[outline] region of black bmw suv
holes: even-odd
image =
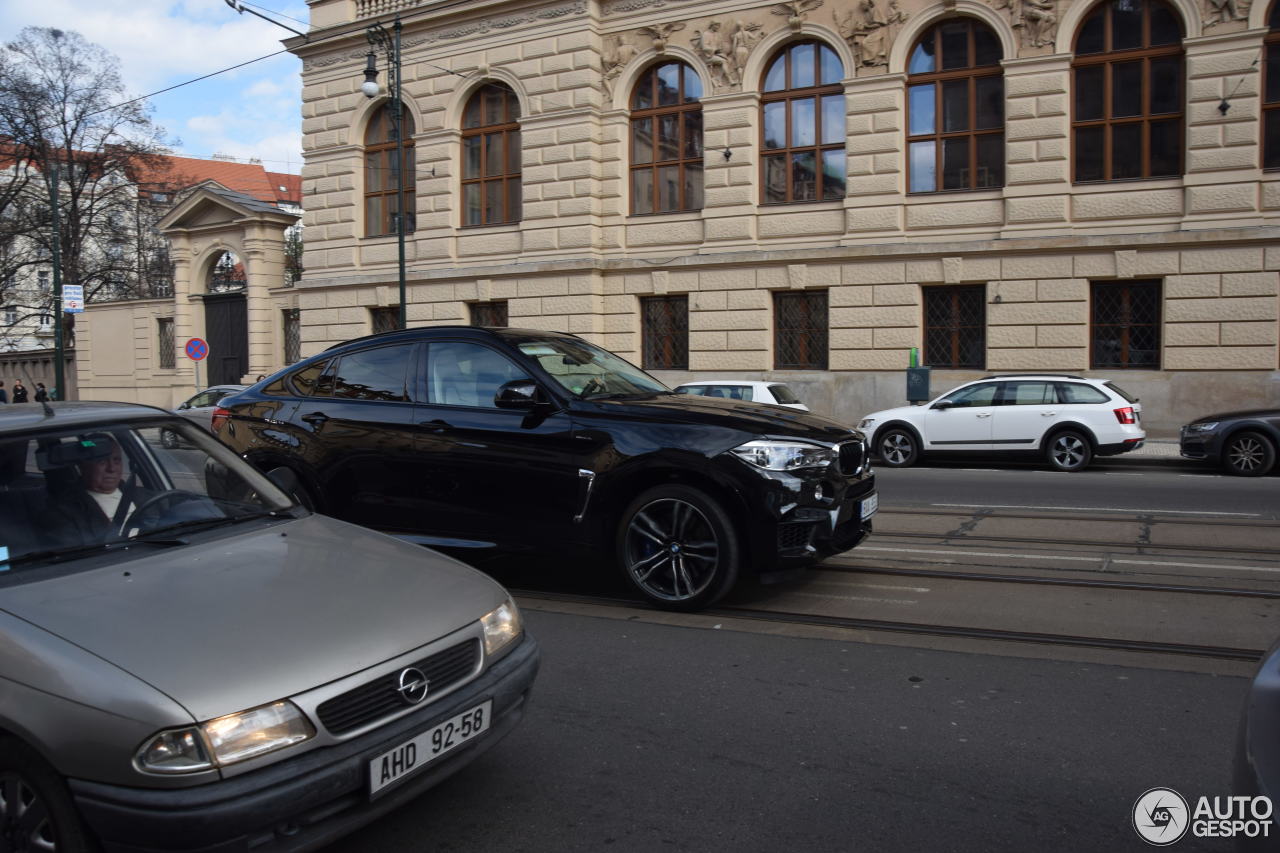
[[[295,497],[321,512],[398,534],[432,547],[547,551],[568,547],[614,557],[633,586],[655,605],[677,609],[703,608],[726,594],[743,572],[766,574],[804,565],[857,545],[870,531],[878,500],[863,434],[824,419],[782,407],[679,394],[612,353],[573,335],[507,328],[435,327],[394,331],[346,342],[279,372],[225,402],[212,419],[219,437],[264,472],[285,466],[296,478]]]

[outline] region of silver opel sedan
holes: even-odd
[[[427,549],[309,512],[289,499],[286,474],[260,475],[203,429],[159,409],[112,403],[57,403],[0,407],[0,827],[0,850],[307,850],[323,845],[402,804],[478,757],[514,727],[523,715],[540,657],[511,599],[499,585],[463,564]],[[179,448],[165,446],[167,430],[182,436]]]

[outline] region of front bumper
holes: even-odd
[[[541,657],[536,642],[526,633],[519,645],[472,682],[438,702],[350,741],[305,753],[255,772],[188,789],[137,789],[72,779],[68,782],[83,819],[98,836],[105,853],[155,853],[159,851],[186,851],[190,853],[230,853],[234,851],[304,851],[323,846],[405,803],[469,764],[509,733],[522,718]],[[492,699],[492,724],[486,733],[448,753],[371,799],[369,794],[368,761],[467,708]]]
[[[1184,426],[1180,432],[1180,455],[1184,458],[1198,461],[1209,460],[1217,460],[1219,451],[1220,437],[1217,431],[1199,431],[1191,432]]]

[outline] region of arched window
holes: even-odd
[[[702,86],[700,79],[691,67],[681,62],[668,62],[651,67],[641,76],[634,89],[631,104],[631,213],[642,214],[701,209],[703,205],[703,137],[701,104]]]
[[[1263,167],[1268,169],[1273,168],[1280,168],[1280,2],[1276,2],[1271,11],[1269,19],[1269,31],[1265,39],[1265,85],[1263,101]]]
[[[1073,66],[1073,135],[1074,179],[1078,182],[1116,180],[1180,175],[1183,170],[1184,77],[1181,23],[1175,11],[1161,0],[1104,0],[1088,14],[1077,33]]]
[[[824,44],[810,41],[788,44],[767,65],[762,84],[762,170],[763,204],[840,199],[845,195],[846,173],[846,117],[842,81],[844,74],[842,63],[834,50]]]
[[[518,121],[520,116],[519,103],[513,91],[504,84],[495,83],[483,86],[471,97],[464,111],[462,136],[463,148],[462,188],[463,225],[490,225],[520,221],[521,216],[521,141]]]
[[[404,189],[403,204],[396,204],[398,170],[396,160],[397,139],[393,104],[387,103],[381,106],[371,119],[365,133],[365,210],[366,232],[368,236],[393,235],[397,233],[399,209],[406,210],[405,233],[414,232],[416,221],[415,191],[416,177],[413,143],[414,125],[412,116],[406,108],[401,110],[401,129],[404,142]]]
[[[970,19],[952,19],[933,26],[920,36],[909,57],[907,86],[908,104],[909,192],[975,189],[1004,186],[1004,95],[1000,44],[995,34],[983,23]]]

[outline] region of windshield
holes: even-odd
[[[180,537],[186,532],[235,524],[291,508],[292,502],[273,485],[205,431],[181,420],[150,426],[106,423],[72,431],[47,431],[0,438],[0,576],[79,555],[146,542],[150,544],[186,544]]]
[[[572,393],[585,399],[669,392],[667,388],[660,382],[614,354],[581,340],[565,339],[548,339],[539,341],[526,341],[518,344],[518,348],[525,356],[534,360],[558,383]]]

